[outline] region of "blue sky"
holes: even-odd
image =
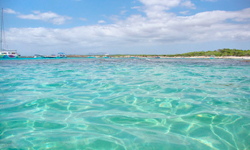
[[[1,0],[0,4],[4,11],[4,30],[5,42],[9,49],[17,49],[21,55],[48,54],[53,54],[59,52],[64,52],[67,54],[84,54],[102,52],[113,54],[171,54],[205,50],[214,50],[222,48],[250,49],[250,0],[146,0],[34,0]]]

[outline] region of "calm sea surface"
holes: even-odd
[[[17,60],[0,60],[0,149],[80,149],[95,150],[99,149],[114,150],[140,150],[144,149],[151,150],[237,150],[250,150],[250,63],[239,60],[195,59],[39,59],[19,59]]]

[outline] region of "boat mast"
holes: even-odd
[[[3,43],[2,37],[3,23],[3,9],[2,7],[1,16],[1,52],[2,50],[2,41]]]

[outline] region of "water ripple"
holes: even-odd
[[[15,60],[0,61],[1,76],[0,83],[0,149],[7,149],[134,149],[209,149],[250,149],[250,102],[250,87],[250,68],[249,63],[245,63],[239,60],[179,59],[39,59],[19,59]]]

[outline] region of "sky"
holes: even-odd
[[[250,49],[250,0],[34,0],[0,0],[0,7],[3,8],[4,37],[3,42],[5,48],[12,49],[16,49],[18,53],[24,56],[38,54],[48,55],[63,52],[67,54],[88,54],[92,53],[123,54],[171,54],[184,53],[194,51],[201,51],[216,50],[224,48],[239,49],[247,50]]]

